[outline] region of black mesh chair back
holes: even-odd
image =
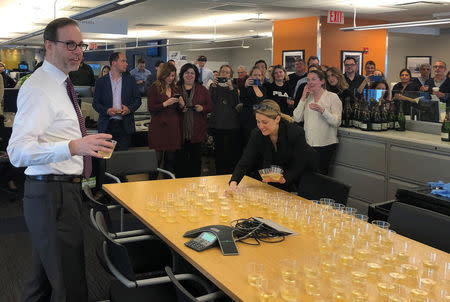
[[[404,236],[444,251],[450,253],[450,216],[445,215],[429,210],[399,202],[394,202],[390,211],[388,220],[391,229]]]
[[[314,200],[318,200],[321,198],[333,198],[336,202],[346,205],[350,189],[350,186],[338,181],[334,178],[327,176],[314,172],[305,172],[301,177],[298,187],[298,195],[307,199]]]
[[[129,280],[135,281],[136,279],[127,249],[122,244],[118,243],[109,237],[109,232],[104,218],[102,212],[98,211],[95,216],[96,223],[100,231],[103,235],[107,244],[107,251],[109,259],[115,268],[123,275]]]
[[[93,217],[93,220],[92,222],[96,228],[95,216],[96,212],[100,211],[103,215],[103,218],[106,224],[108,230],[112,230],[112,228],[113,228],[111,219],[107,205],[101,203],[96,200],[95,199],[93,195],[92,191],[89,186],[85,185],[83,187],[83,191],[85,195],[88,199],[90,205],[92,209],[91,216],[91,221]]]
[[[108,160],[106,160],[106,172],[110,173],[116,176],[121,176],[153,172],[156,172],[158,168],[158,164],[155,150],[143,149],[136,149],[138,150],[118,151],[113,152],[112,157]]]

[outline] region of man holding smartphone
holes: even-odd
[[[131,136],[135,131],[134,112],[141,106],[141,98],[136,81],[131,75],[125,73],[128,65],[124,53],[116,52],[110,55],[109,59],[111,70],[108,75],[98,79],[96,83],[93,104],[94,109],[99,113],[98,126],[98,132],[112,134],[113,138],[117,143],[115,150],[119,151],[128,150],[131,140]]]

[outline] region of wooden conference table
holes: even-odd
[[[240,255],[234,256],[223,256],[218,248],[197,252],[183,245],[188,239],[183,237],[184,233],[189,230],[209,225],[220,224],[218,214],[208,216],[200,212],[199,222],[190,222],[185,218],[178,215],[175,223],[169,223],[155,211],[149,211],[147,202],[153,196],[157,195],[162,198],[171,192],[176,194],[179,189],[187,187],[190,183],[200,183],[200,178],[185,178],[181,179],[134,182],[115,184],[107,184],[103,186],[105,191],[137,217],[170,246],[235,301],[258,301],[257,290],[247,282],[248,268],[248,262],[264,263],[266,275],[274,279],[280,277],[280,260],[286,258],[295,259],[299,262],[301,267],[319,255],[317,239],[309,234],[303,234],[287,237],[284,241],[277,243],[263,243],[258,246],[254,246],[237,243]],[[408,241],[415,255],[422,253],[426,255],[433,251],[437,253],[441,261],[450,262],[450,255],[446,253],[397,235],[403,241]],[[282,191],[249,177],[244,177],[240,185],[244,185],[250,190],[254,189],[273,193]],[[246,215],[232,208],[230,219],[245,218],[253,216],[268,217],[261,208],[248,209]],[[206,177],[207,185],[215,184],[219,185],[223,192],[228,183],[230,175]],[[306,202],[310,202],[292,194],[292,198]],[[301,301],[309,301],[310,297],[302,290],[305,299]]]

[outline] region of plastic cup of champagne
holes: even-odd
[[[107,139],[106,141],[110,142],[114,145],[113,146],[109,152],[100,151],[99,149],[98,154],[102,156],[104,160],[105,159],[110,159],[117,143],[117,141],[111,139]]]

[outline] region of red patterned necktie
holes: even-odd
[[[68,77],[65,82],[66,82],[66,86],[68,95],[71,100],[76,112],[79,123],[80,129],[83,137],[87,135],[87,133],[84,122],[81,112],[80,108],[78,105],[77,98],[74,89],[74,87],[69,77]],[[83,156],[83,176],[87,179],[89,179],[92,171],[92,165],[91,156]]]

